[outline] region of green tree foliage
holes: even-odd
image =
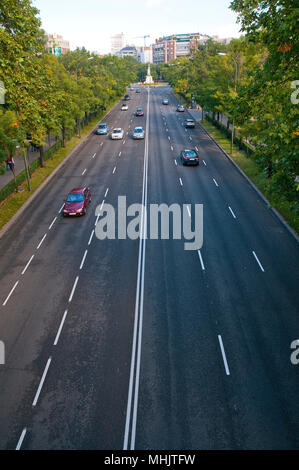
[[[298,186],[296,178],[299,174],[298,131],[298,104],[291,99],[293,91],[292,85],[298,78],[298,53],[299,49],[298,28],[298,17],[299,9],[295,2],[290,0],[269,0],[265,1],[251,0],[244,1],[234,0],[231,4],[231,8],[237,13],[241,28],[246,34],[246,39],[255,46],[261,45],[266,48],[268,54],[262,67],[254,67],[248,80],[240,90],[240,95],[236,103],[236,110],[240,115],[244,110],[259,131],[255,136],[257,146],[255,154],[258,162],[262,169],[266,171],[271,181],[273,191],[284,197],[298,210]]]
[[[255,145],[254,157],[263,172],[268,176],[272,194],[287,201],[292,209],[298,212],[298,202],[299,188],[298,181],[299,169],[298,138],[299,134],[298,119],[298,80],[298,15],[299,11],[292,0],[233,0],[230,7],[237,12],[242,31],[247,34],[239,39],[233,39],[229,45],[222,45],[211,40],[200,46],[191,57],[181,58],[159,67],[159,71],[178,93],[182,94],[188,99],[193,93],[197,102],[207,111],[212,112],[214,119],[219,111],[228,117],[227,125],[234,119],[239,137],[249,138]]]
[[[79,135],[82,123],[91,113],[97,114],[100,110],[104,110],[125,92],[125,86],[137,79],[141,72],[139,63],[130,57],[122,59],[112,56],[99,57],[82,48],[71,52],[60,58],[50,55],[45,48],[45,35],[42,29],[37,9],[33,7],[30,0],[6,0],[0,2],[0,78],[4,83],[6,94],[0,117],[0,144],[1,148],[0,159],[5,159],[16,147],[22,136],[22,145],[26,145],[26,135],[39,148],[42,156],[47,135],[62,136],[64,144],[67,132],[73,130],[76,124]],[[11,121],[15,123],[12,127],[6,123]]]

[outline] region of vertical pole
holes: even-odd
[[[26,152],[24,154],[24,161],[26,173],[28,186],[28,190],[31,191],[31,185],[29,169],[27,156],[29,151],[29,147],[27,147]]]

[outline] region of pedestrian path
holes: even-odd
[[[14,166],[16,176],[20,173],[25,169],[24,159],[23,155],[18,155],[14,157],[15,168]],[[11,170],[6,170],[5,174],[0,175],[0,189],[7,185],[10,181],[14,179],[13,174]],[[38,149],[35,150],[32,146],[30,150],[28,153],[28,161],[29,165],[38,158],[39,158],[40,154]],[[44,148],[45,151],[50,147],[56,142],[54,137],[50,136],[50,144],[48,141]]]

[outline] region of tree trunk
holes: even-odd
[[[40,157],[41,167],[44,167],[44,147],[42,144],[39,148],[40,153]]]
[[[269,178],[271,178],[272,174],[272,162],[270,162],[267,169],[268,177]]]
[[[81,137],[81,132],[80,119],[76,119],[77,131],[77,136],[80,137]]]
[[[62,140],[63,148],[67,147],[66,146],[66,132],[65,127],[62,127]]]

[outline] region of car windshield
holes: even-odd
[[[137,112],[142,112],[142,109],[138,108],[140,109],[137,109]]]
[[[106,124],[100,124],[99,127],[101,129],[105,129],[106,128]]]
[[[187,157],[195,157],[197,156],[195,152],[191,150],[185,150],[185,152],[184,152]]]
[[[114,129],[113,133],[121,133],[121,129]]]
[[[84,194],[69,194],[67,200],[67,202],[82,202],[84,200],[83,195]]]
[[[135,128],[134,131],[136,133],[142,133],[143,131],[143,129],[141,128]]]

